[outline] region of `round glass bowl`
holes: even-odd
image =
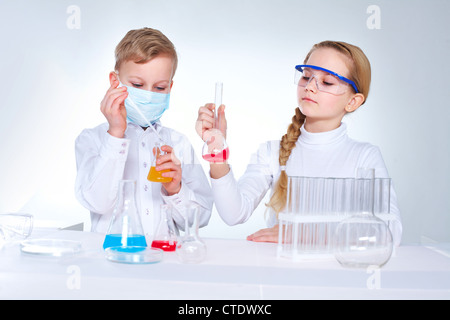
[[[117,246],[115,247],[110,247],[105,249],[105,253],[106,259],[113,262],[129,264],[151,264],[156,263],[161,261],[163,256],[163,250],[155,248],[150,247],[138,246]]]
[[[26,240],[21,242],[20,247],[23,253],[41,256],[57,257],[61,257],[73,255],[79,253],[81,250],[81,242],[68,240],[52,239],[35,239],[31,240]]]

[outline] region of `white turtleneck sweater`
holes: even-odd
[[[348,137],[346,124],[342,123],[340,127],[329,132],[315,133],[307,132],[303,126],[298,140],[286,165],[287,176],[350,178],[355,177],[356,168],[374,168],[376,178],[388,178],[389,176],[379,148],[368,143],[355,141]],[[269,141],[262,144],[252,157],[243,176],[237,182],[231,169],[227,175],[219,179],[211,179],[213,194],[216,207],[221,218],[229,225],[245,223],[264,197],[270,188],[273,194],[273,188],[281,172],[279,162],[279,141]],[[400,245],[402,230],[400,215],[397,204],[397,198],[392,184],[391,183],[390,211],[394,218],[389,225],[396,245]],[[272,215],[268,222],[269,228],[277,223],[276,218]]]

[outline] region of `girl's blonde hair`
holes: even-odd
[[[359,91],[365,97],[363,104],[368,96],[370,87],[371,77],[371,70],[370,63],[363,51],[358,47],[344,42],[330,41],[324,41],[314,45],[303,62],[306,64],[310,56],[315,50],[323,48],[331,48],[344,55],[348,59],[349,79],[354,81]],[[306,116],[300,110],[298,106],[295,110],[295,114],[292,118],[292,122],[288,127],[287,132],[281,139],[279,153],[279,166],[285,166],[290,156],[292,150],[295,146],[301,132],[300,129],[304,123]],[[283,210],[286,204],[287,196],[287,191],[288,177],[285,170],[282,170],[279,178],[274,188],[274,192],[269,202],[266,206],[272,209],[277,214]]]
[[[115,48],[115,58],[116,62],[115,66],[115,70],[118,70],[121,64],[126,61],[133,61],[136,63],[144,63],[161,54],[170,56],[173,61],[173,67],[172,78],[175,73],[178,61],[176,50],[173,44],[163,33],[158,30],[150,28],[140,28],[142,29],[130,30]]]

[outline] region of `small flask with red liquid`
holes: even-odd
[[[175,251],[177,244],[177,230],[174,224],[172,217],[172,206],[168,204],[162,204],[160,208],[160,217],[159,222],[155,231],[154,236],[151,247],[161,249],[165,251]]]
[[[213,128],[212,128],[205,132],[203,138],[205,142],[203,147],[202,154],[203,159],[215,163],[222,163],[226,161],[229,157],[229,149],[224,136],[218,127],[218,117],[217,110],[222,103],[222,98],[223,84],[217,81],[215,89],[215,105],[214,112],[215,118]]]

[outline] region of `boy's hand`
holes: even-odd
[[[162,185],[170,196],[179,192],[181,188],[181,181],[182,175],[181,162],[178,160],[173,152],[173,148],[169,146],[165,145],[161,147],[162,152],[163,151],[167,153],[158,158],[156,164],[156,170],[158,171],[170,169],[170,172],[163,172],[162,175],[164,177],[171,177],[172,181],[166,183],[162,183]]]
[[[106,93],[101,103],[101,111],[106,118],[109,124],[109,128],[108,132],[109,134],[118,138],[123,138],[127,126],[126,115],[126,111],[125,107],[124,102],[128,95],[125,87],[116,88],[119,84],[119,80],[114,80],[111,82],[111,86]]]
[[[213,127],[215,121],[214,116],[214,112],[215,104],[209,103],[204,106],[199,108],[197,121],[196,122],[196,130],[198,134],[205,142],[208,138],[205,132],[209,130]],[[226,105],[221,105],[217,111],[217,116],[218,120],[216,124],[216,128],[220,130],[226,139],[227,123],[224,110]]]

